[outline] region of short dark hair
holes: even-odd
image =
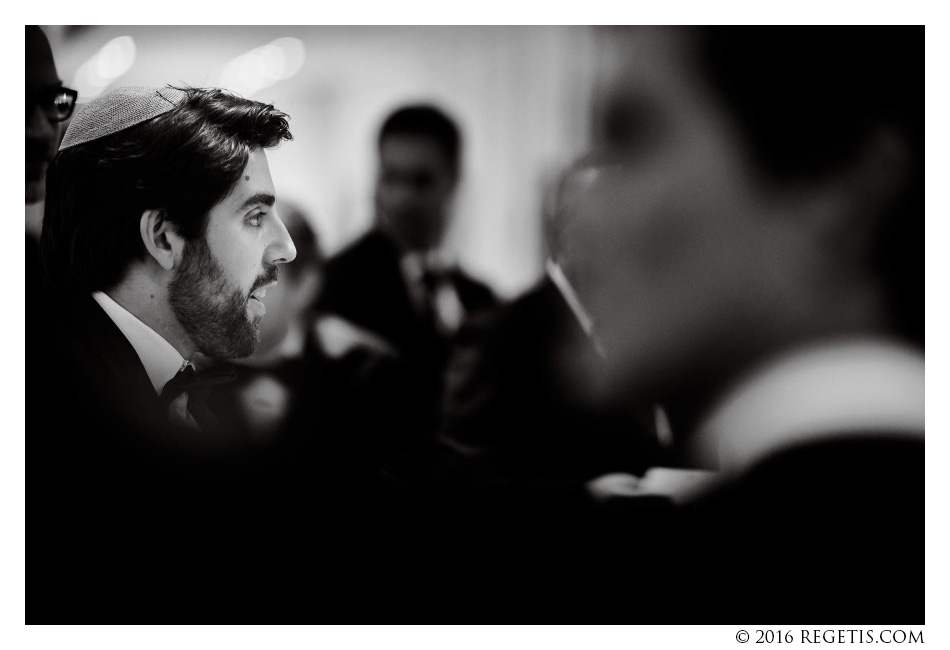
[[[834,170],[858,155],[877,127],[886,126],[896,131],[909,148],[909,168],[903,189],[890,205],[884,206],[868,252],[867,265],[880,281],[896,332],[923,346],[924,339],[924,30],[923,26],[897,27],[700,27],[697,58],[716,92],[737,117],[748,144],[767,173],[783,178],[805,178]]]
[[[47,196],[41,240],[42,261],[46,280],[52,287],[84,291],[105,290],[117,285],[133,261],[147,254],[138,228],[144,210],[160,208],[181,236],[190,241],[204,234],[209,211],[230,193],[247,164],[252,148],[270,148],[292,138],[288,125],[288,116],[270,105],[245,99],[219,89],[184,88],[186,96],[175,108],[148,121],[110,135],[68,148],[55,155],[47,175]]]
[[[381,127],[378,139],[378,145],[381,149],[385,137],[395,134],[411,135],[431,138],[440,146],[455,176],[459,173],[462,141],[460,131],[457,125],[446,113],[432,105],[420,104],[403,107],[390,114]]]

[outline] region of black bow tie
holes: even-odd
[[[163,408],[167,408],[173,401],[183,393],[189,393],[189,404],[203,403],[214,386],[232,381],[238,377],[233,369],[213,369],[197,372],[193,366],[188,365],[178,372],[175,377],[165,384],[161,393],[160,398]]]

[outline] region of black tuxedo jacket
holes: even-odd
[[[132,452],[136,446],[158,436],[165,422],[158,398],[146,372],[133,347],[110,318],[89,295],[56,295],[47,310],[47,320],[36,330],[27,332],[27,431],[35,432],[40,440],[48,439],[59,447],[78,453],[92,444],[97,447],[96,454],[105,453],[106,447]]]
[[[779,450],[715,485],[704,494],[680,505],[644,510],[633,499],[625,510],[620,504],[588,529],[591,541],[579,547],[592,553],[584,574],[572,569],[578,589],[593,594],[606,575],[638,586],[625,594],[632,622],[774,626],[780,624],[839,625],[919,625],[924,623],[925,550],[924,537],[924,444],[922,438],[830,430],[824,439]],[[617,612],[619,603],[606,597],[589,607],[605,612]]]
[[[388,505],[371,477],[356,474],[322,446],[295,438],[285,445],[222,448],[216,441],[194,445],[194,431],[178,432],[169,426],[144,367],[119,329],[90,296],[59,296],[49,307],[50,318],[32,318],[27,338],[26,408],[27,472],[27,621],[49,622],[205,620],[209,614],[242,621],[245,615],[266,616],[288,612],[272,598],[278,592],[299,595],[295,580],[307,572],[325,587],[339,575],[339,587],[352,580],[352,567],[363,567],[379,550],[363,550],[360,543],[377,545]],[[315,438],[328,435],[323,429],[311,432]],[[327,588],[328,599],[342,592]]]
[[[83,453],[91,444],[97,447],[96,456],[122,453],[124,464],[136,458],[152,465],[191,455],[199,456],[218,453],[230,436],[218,427],[205,425],[200,432],[179,429],[172,425],[134,348],[115,324],[90,295],[50,295],[45,311],[45,320],[27,334],[27,430],[46,431],[59,448],[72,449],[72,453]],[[84,431],[82,436],[72,435],[76,429]]]
[[[83,590],[98,584],[113,584],[126,572],[136,573],[139,558],[155,554],[160,539],[176,528],[169,525],[180,514],[183,522],[194,518],[194,510],[181,508],[187,490],[175,471],[173,446],[166,444],[165,418],[147,374],[133,347],[90,295],[56,295],[45,310],[46,318],[28,318],[26,369],[27,528],[28,618],[38,621],[65,620],[71,612],[85,612]]]
[[[924,623],[924,438],[834,432],[822,441],[792,447],[763,459],[744,473],[684,510],[678,545],[694,575],[711,584],[739,583],[727,602],[720,602],[707,614],[701,611],[702,598],[695,601],[697,619],[708,619],[715,610],[719,623],[807,620],[820,624],[840,622],[919,625]]]

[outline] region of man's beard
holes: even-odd
[[[251,293],[261,286],[276,281],[279,271],[276,265],[257,278],[250,291],[246,293],[228,281],[225,272],[202,237],[186,243],[181,265],[169,284],[169,303],[179,322],[202,354],[217,359],[243,358],[249,356],[259,343],[260,335],[258,327],[260,316],[250,321],[247,315],[247,301]]]

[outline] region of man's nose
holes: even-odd
[[[287,263],[293,261],[297,255],[295,246],[287,230],[282,221],[278,216],[276,220],[276,227],[273,241],[268,248],[268,262],[274,264]]]

